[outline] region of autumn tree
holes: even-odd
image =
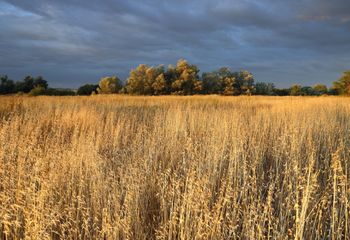
[[[127,83],[126,88],[128,93],[132,94],[141,95],[149,95],[160,94],[160,91],[164,91],[167,86],[163,85],[163,89],[160,85],[162,84],[160,75],[164,74],[164,67],[161,65],[157,67],[150,67],[145,64],[141,64],[135,69],[131,70],[129,78],[127,79]],[[157,89],[156,91],[155,86]]]
[[[341,78],[333,83],[333,88],[338,94],[343,95],[350,95],[350,71],[345,71],[347,72],[344,72]]]
[[[226,77],[223,81],[223,89],[222,94],[227,96],[230,95],[237,95],[237,88],[236,90],[235,85],[236,79],[233,77]]]
[[[189,65],[186,60],[182,59],[181,59],[177,62],[176,69],[177,77],[173,83],[172,81],[172,86],[173,92],[174,94],[183,95],[191,95],[196,93],[200,93],[202,89],[202,84],[198,76],[199,69],[194,65]]]
[[[153,83],[152,88],[153,86],[154,92],[154,94],[157,95],[162,95],[166,93],[166,81],[164,75],[164,73],[161,73],[161,74],[157,76],[157,77]]]
[[[298,96],[302,95],[302,89],[301,85],[295,84],[291,86],[290,91],[290,95],[294,96]]]
[[[160,89],[162,84],[161,79],[162,78],[161,76],[162,74],[164,78],[163,72],[164,74],[164,67],[161,65],[157,67],[149,67],[146,71],[146,76],[144,84],[144,94],[147,95],[157,95],[161,92],[158,91],[161,91],[165,89],[165,84],[163,89]],[[157,92],[156,94],[156,89],[153,87],[158,87]],[[163,83],[164,85],[165,83],[165,78]]]
[[[144,89],[146,74],[146,72],[148,68],[148,66],[144,64],[140,64],[136,69],[132,69],[130,72],[130,75],[128,79],[127,80],[126,88],[128,93],[133,94],[139,95],[144,94]]]
[[[97,90],[99,94],[109,94],[118,93],[122,86],[121,80],[116,76],[113,76],[109,77],[105,77],[100,80]]]
[[[175,66],[169,65],[166,70],[163,65],[156,67],[150,67],[145,64],[140,64],[137,68],[130,71],[130,74],[124,89],[127,93],[139,95],[157,95],[166,94],[189,95],[202,93],[207,94],[223,94],[228,95],[251,94],[254,90],[254,80],[253,75],[249,72],[244,70],[237,72],[231,72],[229,68],[221,68],[216,71],[208,73],[204,73],[201,81],[198,75],[199,71],[198,66],[188,63],[185,59],[180,59]]]
[[[236,85],[235,85],[238,90],[239,90],[239,94],[244,94],[249,95],[253,93],[254,89],[254,79],[253,74],[248,71],[244,70],[238,71],[240,72],[235,73]]]

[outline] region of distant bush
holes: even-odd
[[[77,93],[77,95],[91,95],[94,91],[95,93],[98,87],[98,85],[90,84],[86,84],[78,88]]]
[[[45,95],[46,90],[47,91],[44,87],[40,86],[38,86],[36,87],[29,92],[29,96],[34,96]]]
[[[274,94],[274,95],[279,96],[288,96],[290,93],[290,89],[283,88],[283,89],[276,88],[273,90]]]
[[[31,90],[28,94],[30,96],[38,96],[42,95],[49,96],[73,96],[77,94],[73,91],[69,89],[58,89],[52,88],[44,89],[43,87],[39,86]]]
[[[77,94],[72,90],[68,89],[60,89],[50,88],[45,91],[44,95],[51,96],[73,96]]]

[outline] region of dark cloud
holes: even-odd
[[[185,58],[199,66],[202,72],[213,70],[221,66],[226,66],[236,69],[244,68],[253,72],[257,80],[274,82],[279,86],[287,86],[293,83],[313,84],[319,82],[329,84],[348,68],[350,43],[350,0],[303,0],[299,1],[251,0],[221,0],[217,1],[203,0],[179,0],[175,1],[153,0],[134,1],[118,0],[106,0],[102,2],[97,0],[33,0],[29,1],[15,0],[0,0],[0,74],[7,74],[18,80],[27,74],[46,76],[52,86],[66,86],[75,87],[88,82],[97,82],[100,77],[111,74],[117,74],[123,78],[127,77],[129,70],[142,62],[150,65],[173,64],[180,58]]]

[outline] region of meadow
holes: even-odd
[[[153,97],[106,95],[84,97],[36,97],[16,96],[0,97],[0,239],[184,239],[350,239],[350,175],[350,97],[277,97],[167,96]]]

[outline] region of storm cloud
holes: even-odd
[[[179,0],[175,1],[157,0],[128,1],[124,0],[62,0],[58,1],[48,0],[0,0],[0,74],[6,74],[17,81],[27,75],[43,75],[49,82],[51,86],[62,87],[76,87],[84,83],[95,83],[103,76],[115,74],[125,79],[131,69],[143,62],[150,65],[173,64],[180,58],[185,58],[190,62],[198,65],[202,72],[215,70],[223,65],[235,70],[246,69],[253,73],[257,81],[273,82],[278,86],[288,86],[294,83],[309,85],[320,83],[330,84],[340,76],[342,72],[350,68],[350,0],[302,0],[298,1],[250,0],[191,0]]]

